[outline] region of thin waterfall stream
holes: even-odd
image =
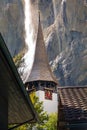
[[[24,15],[25,13],[25,24],[24,22],[25,26],[25,43],[27,47],[27,51],[24,56],[23,58],[24,60],[24,68],[22,68],[23,72],[23,76],[22,74],[23,80],[26,78],[26,75],[27,77],[26,73],[28,70],[28,75],[30,71],[32,66],[34,54],[35,46],[35,42],[34,33],[35,35],[34,28],[32,22],[32,18],[31,5],[31,1],[29,0],[25,0]]]

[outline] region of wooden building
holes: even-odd
[[[58,94],[59,98],[58,103],[58,130],[87,130],[87,86],[79,87],[75,87],[75,86],[73,87],[62,87],[58,88]]]
[[[39,16],[38,29],[36,44],[34,60],[30,75],[29,74],[26,74],[30,76],[28,76],[26,77],[25,84],[27,90],[29,91],[35,89],[36,91],[37,96],[38,96],[40,101],[43,101],[44,107],[44,108],[48,113],[53,112],[57,112],[57,81],[51,70],[48,60],[45,47],[45,43],[44,42],[42,30],[40,21],[40,17]]]
[[[0,33],[0,130],[7,130],[9,125],[15,124],[16,126],[14,127],[17,127],[25,123],[28,123],[32,121],[36,122],[38,119],[38,117],[36,113],[29,97],[26,91],[22,81],[13,62],[13,61],[9,52],[1,35]],[[14,128],[10,128],[9,130],[12,129]]]

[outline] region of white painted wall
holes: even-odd
[[[57,94],[55,93],[53,93],[52,98],[52,100],[49,100],[45,99],[45,95],[44,91],[39,90],[39,91],[36,92],[37,97],[38,96],[40,101],[43,101],[44,108],[45,112],[46,110],[48,114],[55,112],[58,112],[58,105]]]

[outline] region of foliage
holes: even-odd
[[[28,124],[26,124],[19,127],[13,129],[15,130],[27,130]],[[11,125],[9,126],[7,127],[9,128],[11,128],[17,125]]]
[[[27,130],[28,124],[24,124],[26,125],[23,125],[19,127],[14,129],[15,130]]]
[[[15,56],[14,55],[13,60],[17,68],[20,75],[21,76],[23,72],[24,67],[25,65],[24,66],[24,61],[23,57],[24,55],[24,51],[21,52]]]
[[[13,57],[13,60],[17,68],[19,68],[21,63],[24,61],[22,58],[24,56],[24,52],[20,52],[20,53]]]
[[[57,113],[51,113],[49,116],[49,120],[45,123],[44,128],[47,130],[57,130]]]
[[[43,102],[39,101],[39,99],[35,94],[35,92],[32,92],[30,95],[32,102],[34,105],[35,109],[37,112],[39,116],[40,121],[39,125],[37,122],[35,125],[37,129],[38,130],[57,130],[57,113],[53,113],[49,114],[49,117],[46,112],[43,111]]]
[[[48,116],[47,112],[44,111],[43,106],[43,102],[41,101],[38,100],[40,99],[36,96],[35,92],[32,92],[30,95],[31,100],[38,115],[39,119],[40,122],[35,124],[35,125],[38,129],[38,130],[42,129],[45,122],[47,122],[48,118]],[[32,125],[31,127],[33,127]]]
[[[33,104],[35,104],[35,100],[34,102],[36,96],[35,91],[32,91],[29,95],[31,100]]]
[[[44,111],[43,106],[43,102],[41,101],[39,101],[39,99],[36,95],[34,91],[33,92],[32,91],[30,95],[29,95],[33,104],[36,111],[38,115],[39,121],[39,123],[31,124],[27,124],[27,127],[26,125],[24,130],[28,130],[26,129],[33,130],[31,129],[35,126],[38,130],[42,130],[44,128],[44,124],[47,122],[48,118],[48,114]],[[20,128],[20,129],[16,129],[19,130],[23,130],[21,129],[23,127],[20,127]]]

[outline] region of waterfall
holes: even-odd
[[[25,26],[25,41],[27,48],[27,52],[24,56],[23,58],[24,60],[24,68],[22,68],[23,72],[22,79],[24,80],[26,77],[27,75],[26,74],[27,70],[29,75],[32,66],[34,54],[35,46],[35,39],[34,32],[34,28],[32,22],[33,24],[32,19],[32,15],[31,11],[32,13],[31,9],[32,11],[31,6],[31,2],[32,1],[28,0],[23,1],[25,2],[25,6],[24,10],[25,16],[25,24],[24,22]]]
[[[56,19],[57,11],[56,12],[56,7],[55,0],[52,0],[53,7],[54,15],[55,20]]]
[[[62,6],[65,1],[66,3],[66,0],[62,0],[61,4]]]
[[[67,0],[62,0],[61,5],[61,9],[60,10],[62,14],[60,15],[63,15],[64,11],[64,4],[66,1]]]
[[[65,9],[66,9],[65,6],[67,0],[61,0],[59,13],[56,7],[56,1],[54,0],[52,0],[54,12],[55,19],[56,25],[55,23],[56,27],[56,35],[58,40],[59,52],[60,54],[62,50],[62,31],[60,31],[64,29],[64,26],[66,26],[67,19]]]

